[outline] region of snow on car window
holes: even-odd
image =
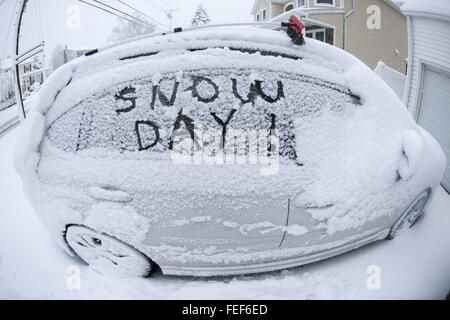
[[[69,152],[79,152],[90,149],[101,149],[106,151],[131,152],[162,152],[172,149],[177,140],[172,137],[175,130],[183,129],[195,140],[194,129],[204,132],[210,130],[220,131],[224,140],[231,129],[244,131],[277,129],[279,140],[279,152],[282,157],[296,160],[294,124],[297,118],[317,117],[324,112],[336,112],[344,114],[359,104],[359,98],[355,96],[345,87],[310,77],[300,75],[266,71],[222,69],[220,70],[200,70],[157,75],[114,86],[85,100],[61,116],[49,128],[48,137],[56,147]]]

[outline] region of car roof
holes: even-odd
[[[329,62],[329,58],[322,58],[320,55],[320,50],[312,51],[309,45],[308,48],[293,44],[289,37],[282,31],[264,29],[252,27],[244,27],[237,25],[238,26],[206,27],[191,30],[181,31],[169,34],[159,34],[146,36],[95,51],[94,55],[86,54],[90,57],[78,70],[75,78],[89,75],[101,71],[104,67],[108,67],[133,58],[148,57],[161,52],[189,50],[193,50],[203,48],[230,48],[237,47],[252,50],[273,52],[290,57],[308,57],[315,60],[322,65],[326,65],[330,68],[336,68],[338,64]],[[316,41],[308,39],[308,43]]]

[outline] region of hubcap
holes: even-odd
[[[429,191],[426,191],[420,195],[410,206],[405,212],[406,212],[396,223],[392,228],[388,238],[392,239],[402,233],[409,228],[415,223],[422,213],[427,202],[429,197]]]
[[[67,228],[66,237],[68,243],[75,253],[95,270],[102,272],[116,272],[130,276],[148,276],[152,268],[152,263],[148,258],[137,250],[117,239],[108,235],[96,232],[96,231],[86,227],[73,225]]]

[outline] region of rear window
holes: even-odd
[[[92,149],[108,152],[161,152],[165,152],[173,149],[177,139],[172,139],[175,130],[184,130],[191,135],[196,129],[205,132],[213,130],[222,133],[225,140],[230,129],[245,131],[277,129],[278,134],[280,156],[293,160],[297,158],[295,147],[296,138],[294,127],[295,120],[299,117],[317,117],[324,111],[341,112],[345,115],[359,104],[359,98],[342,86],[311,77],[295,74],[253,70],[236,70],[232,69],[212,70],[208,69],[156,75],[114,86],[83,101],[58,118],[49,128],[48,137],[52,144],[65,151],[77,153]]]

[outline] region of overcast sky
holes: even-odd
[[[117,18],[109,14],[89,6],[76,0],[29,0],[22,29],[21,48],[26,49],[43,40],[47,42],[47,57],[57,44],[66,44],[70,47],[96,48],[105,45],[113,27],[117,24]],[[169,25],[169,21],[164,10],[175,10],[173,22],[174,26],[180,25],[184,26],[189,25],[199,2],[205,7],[213,23],[252,22],[250,12],[254,0],[121,0],[163,24]],[[11,47],[11,33],[10,23],[15,8],[16,0],[0,0],[0,20],[0,59],[10,55]],[[130,13],[136,14],[117,0],[100,0],[110,5]],[[79,12],[79,25],[75,18]],[[8,38],[8,30],[10,31],[10,35]],[[8,46],[5,48],[8,39]]]

